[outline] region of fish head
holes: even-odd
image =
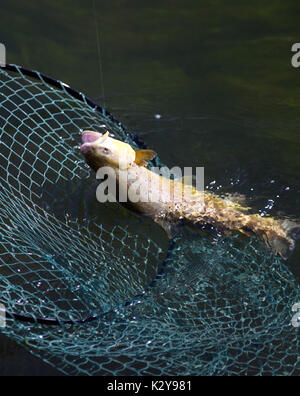
[[[130,168],[134,164],[136,157],[135,150],[128,144],[120,141],[109,136],[109,131],[104,134],[93,131],[84,131],[82,134],[82,145],[80,149],[90,167],[96,171],[100,168],[107,166],[124,170]]]

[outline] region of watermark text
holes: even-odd
[[[5,67],[6,63],[6,48],[4,44],[0,43],[0,67]]]
[[[293,304],[292,311],[296,313],[295,314],[292,318],[291,323],[293,327],[298,328],[300,327],[300,303]]]
[[[175,202],[179,203],[183,201],[194,200],[196,193],[198,204],[201,199],[201,194],[197,194],[204,191],[204,167],[197,167],[194,175],[193,170],[190,166],[183,169],[176,167],[170,168],[164,167],[160,168],[156,167],[151,168],[151,171],[140,173],[133,169],[126,170],[116,169],[108,166],[99,168],[96,176],[98,180],[102,180],[101,184],[98,186],[96,194],[97,200],[102,203],[107,202],[117,202],[124,203],[128,202],[135,203],[139,202],[148,203],[157,203],[161,202],[168,203]]]
[[[6,310],[4,305],[0,303],[0,328],[4,328],[6,325]]]

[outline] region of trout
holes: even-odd
[[[100,169],[108,168],[113,172],[116,183],[116,199],[124,206],[131,210],[150,217],[164,229],[170,238],[174,236],[179,225],[186,224],[194,226],[212,226],[224,233],[240,232],[249,236],[258,235],[275,254],[287,259],[295,248],[295,240],[300,238],[300,226],[293,222],[286,220],[282,221],[271,217],[263,217],[258,214],[250,214],[246,212],[250,209],[231,199],[221,197],[211,192],[198,190],[192,184],[187,184],[185,180],[173,180],[150,170],[146,166],[157,154],[152,150],[135,150],[128,144],[120,141],[109,136],[109,131],[104,134],[94,131],[83,131],[82,136],[82,142],[81,151],[88,165],[96,172]],[[120,197],[127,196],[127,201],[121,202]]]

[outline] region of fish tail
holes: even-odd
[[[271,237],[265,239],[266,244],[272,249],[275,255],[279,255],[280,256],[285,260],[287,260],[291,255],[295,247],[295,241],[292,239],[287,237],[277,236],[269,238]]]
[[[295,241],[300,239],[300,225],[290,221],[286,220],[279,223],[281,227],[280,233],[273,231],[266,231],[265,235],[265,239],[266,243],[270,246],[276,255],[280,255],[285,260],[289,258],[293,251],[295,247]]]
[[[300,239],[300,224],[297,223],[289,220],[284,220],[281,225],[282,225],[282,227],[285,231],[288,237],[293,238],[291,239],[296,240]]]
[[[300,238],[300,224],[293,222],[285,220],[286,221],[278,221],[274,219],[270,218],[260,218],[256,215],[251,215],[247,218],[252,219],[247,224],[253,233],[261,237],[269,248],[271,248],[276,255],[280,255],[285,260],[289,258],[293,251],[295,247],[295,241]]]

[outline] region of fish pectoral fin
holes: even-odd
[[[108,130],[105,134],[101,134],[103,135],[98,139],[97,143],[103,143],[109,136],[109,132]]]
[[[249,229],[250,230],[241,228],[237,230],[239,231],[239,232],[247,236],[247,237],[251,237],[255,234]]]
[[[148,164],[148,162],[144,160],[140,160],[139,162],[135,161],[137,165],[142,166],[147,166]]]
[[[173,224],[165,220],[160,218],[156,218],[155,221],[159,226],[163,228],[163,229],[166,233],[169,239],[170,239],[174,238],[177,234],[178,232],[178,228],[177,224]]]
[[[141,166],[145,166],[149,163],[146,162],[149,161],[153,160],[157,153],[152,150],[146,150],[142,149],[144,150],[136,150],[135,152],[136,156],[135,161],[136,164]]]

